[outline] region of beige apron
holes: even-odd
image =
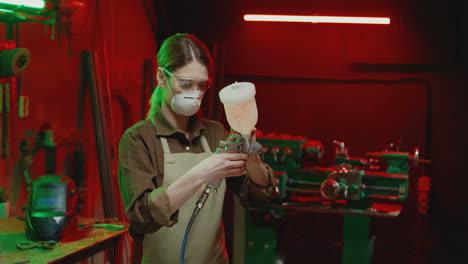
[[[222,222],[222,214],[226,184],[224,179],[217,191],[211,193],[203,207],[195,219],[190,231],[185,250],[185,264],[216,264],[229,262],[225,248],[224,228]],[[179,210],[178,223],[171,227],[163,227],[154,233],[146,234],[143,243],[143,259],[142,263],[161,264],[179,264],[180,260],[181,248],[186,228],[198,200],[206,185],[205,183]],[[205,152],[196,154],[194,153],[170,153],[169,147],[166,138],[161,137],[161,140],[164,152],[164,175],[163,186],[170,185],[189,170],[203,160],[213,155],[205,137],[201,135],[201,142]]]

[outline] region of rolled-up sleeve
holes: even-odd
[[[274,176],[274,172],[268,165],[264,164],[266,168],[266,173],[269,174],[264,176],[268,178],[268,182],[269,182],[267,186],[263,186],[259,185],[253,181],[250,177],[246,177],[240,189],[239,194],[240,201],[245,205],[256,207],[263,207],[275,197],[276,183]]]
[[[135,236],[154,232],[158,230],[163,226],[171,226],[178,222],[178,212],[171,214],[169,199],[167,195],[165,187],[158,187],[157,180],[158,172],[156,163],[148,148],[148,144],[140,134],[127,132],[122,135],[119,145],[119,181],[120,189],[126,212],[127,217],[131,224],[131,233]]]
[[[226,178],[227,184],[231,191],[239,197],[242,204],[245,206],[262,207],[268,204],[276,195],[276,182],[273,169],[263,162],[266,169],[261,173],[266,173],[261,177],[268,177],[268,186],[263,186],[259,185],[252,180],[248,175],[239,177],[230,177]],[[212,123],[213,127],[209,130],[212,134],[210,138],[214,139],[211,144],[214,152],[219,145],[219,141],[225,141],[230,135],[228,131],[219,123]]]

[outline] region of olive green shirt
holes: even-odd
[[[119,146],[119,184],[128,220],[130,221],[130,234],[136,239],[142,240],[145,233],[155,232],[163,226],[171,226],[177,223],[178,211],[172,215],[168,197],[166,191],[166,187],[162,187],[164,176],[164,157],[160,137],[166,137],[172,153],[188,152],[193,153],[200,153],[204,151],[200,140],[201,134],[206,138],[213,153],[221,140],[226,140],[228,135],[225,129],[221,123],[204,119],[200,120],[196,115],[189,118],[190,140],[182,133],[177,131],[166,121],[162,115],[158,114],[154,120],[143,120],[126,130],[122,136]],[[267,166],[270,185],[265,187],[256,184],[246,176],[226,178],[227,187],[240,197],[241,202],[245,205],[256,206],[263,206],[274,197],[275,182],[273,178],[273,171]]]

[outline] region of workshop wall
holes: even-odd
[[[431,208],[429,215],[421,215],[416,212],[414,196],[410,197],[406,209],[398,220],[375,219],[373,223],[375,242],[375,263],[440,263],[451,259],[455,260],[468,259],[460,243],[450,235],[463,229],[463,233],[468,233],[463,221],[467,221],[466,202],[468,198],[463,190],[468,180],[458,172],[466,170],[466,154],[460,146],[467,145],[466,109],[462,100],[466,84],[467,58],[467,20],[462,18],[460,10],[468,9],[450,3],[431,1],[292,1],[285,5],[276,0],[263,5],[258,1],[244,1],[232,7],[236,10],[237,20],[227,27],[222,39],[224,46],[224,69],[226,83],[251,80],[256,83],[259,112],[259,121],[257,127],[267,133],[277,131],[324,141],[326,159],[331,158],[334,147],[331,141],[338,138],[345,141],[352,155],[362,155],[366,152],[380,149],[392,139],[401,139],[408,151],[415,146],[421,146],[423,155],[434,160],[428,173],[433,178]],[[292,263],[301,263],[306,258],[323,263],[338,263],[337,251],[341,237],[341,217],[295,213],[289,218],[278,244],[286,253]],[[248,13],[381,16],[389,16],[392,20],[391,26],[341,25],[248,22],[241,21],[242,15]],[[370,80],[393,81],[416,77],[420,82],[397,84],[384,84],[375,82],[347,83],[343,80]],[[413,195],[416,187],[413,179]]]
[[[116,146],[124,129],[141,119],[143,84],[143,60],[154,60],[156,48],[151,25],[147,18],[143,1],[118,0],[86,1],[87,5],[78,10],[72,15],[71,35],[70,39],[59,32],[55,32],[55,39],[51,40],[51,29],[37,23],[21,23],[19,33],[19,46],[30,49],[32,56],[30,63],[22,75],[22,83],[20,95],[29,96],[29,116],[22,118],[12,116],[11,139],[11,155],[9,159],[2,159],[0,185],[10,185],[13,216],[21,214],[21,208],[26,202],[26,193],[22,174],[19,168],[21,156],[18,150],[19,142],[25,138],[27,130],[37,134],[41,128],[50,127],[58,144],[56,173],[61,174],[70,170],[70,156],[76,148],[76,142],[82,143],[86,158],[85,163],[86,191],[81,215],[85,217],[102,217],[102,202],[92,113],[88,89],[86,93],[86,101],[82,115],[84,119],[83,131],[77,131],[78,103],[80,80],[80,54],[84,49],[94,52],[97,63],[98,87],[106,96],[106,89],[110,90],[112,106],[105,105],[112,115],[113,127],[111,152],[114,164],[116,164]],[[31,169],[34,179],[44,173],[44,154],[39,152],[34,158],[34,163]],[[5,25],[1,25],[0,34],[5,35]],[[118,190],[111,190],[119,199]],[[61,146],[66,143],[74,143]],[[118,199],[116,203],[120,206]]]
[[[467,33],[466,3],[431,1],[377,1],[361,0],[311,1],[295,0],[286,2],[273,0],[267,2],[251,0],[219,4],[213,0],[203,5],[180,0],[177,7],[169,5],[169,19],[172,32],[191,32],[199,36],[211,46],[218,56],[218,70],[225,79],[216,89],[235,81],[252,81],[256,84],[259,119],[257,127],[265,133],[274,132],[305,136],[311,139],[322,140],[325,147],[325,159],[333,155],[333,138],[346,141],[352,155],[360,156],[366,152],[380,149],[392,139],[401,139],[408,151],[415,146],[422,146],[422,155],[434,161],[427,172],[432,179],[431,207],[428,215],[417,214],[412,195],[402,216],[394,220],[375,219],[374,226],[377,263],[442,263],[451,260],[468,259],[460,239],[456,239],[453,234],[468,233],[465,223],[468,219],[466,204],[468,197],[464,191],[467,181],[462,172],[467,170],[466,159],[467,131],[466,108],[464,104],[468,55],[467,44]],[[339,263],[338,249],[341,236],[341,217],[298,213],[293,215],[278,245],[293,258],[290,263],[300,263],[307,258],[323,263]],[[343,25],[286,23],[245,22],[242,18],[246,13],[267,14],[377,16],[391,17],[391,25]],[[225,123],[222,107],[218,105],[214,117]],[[200,25],[191,21],[211,21]],[[216,11],[203,12],[213,6]],[[411,83],[398,81],[412,79]]]
[[[79,86],[79,69],[80,50],[97,51],[101,77],[107,74],[108,85],[101,78],[100,87],[109,87],[112,105],[111,109],[114,132],[113,157],[119,137],[125,128],[141,119],[143,60],[154,58],[158,41],[173,33],[189,32],[201,37],[217,55],[218,69],[224,79],[215,89],[233,81],[253,81],[256,85],[260,119],[257,127],[266,133],[277,131],[324,141],[327,158],[332,154],[332,139],[343,139],[350,149],[350,154],[355,156],[380,149],[391,139],[402,139],[409,149],[417,145],[434,161],[428,173],[433,181],[430,215],[418,215],[412,203],[397,220],[375,220],[373,229],[377,237],[376,256],[390,263],[441,263],[443,258],[458,260],[467,256],[462,244],[451,235],[467,233],[466,178],[462,172],[467,170],[466,156],[467,134],[465,98],[467,62],[467,18],[460,16],[467,4],[456,5],[450,2],[389,0],[385,1],[312,1],[308,0],[280,1],[225,1],[153,1],[158,20],[158,34],[150,26],[156,22],[147,20],[147,1],[105,0],[80,11],[73,19],[70,57],[67,37],[57,35],[54,41],[39,23],[20,24],[19,46],[31,49],[32,61],[22,75],[21,94],[30,98],[29,117],[13,119],[11,130],[11,158],[0,160],[0,185],[9,186],[14,200],[13,215],[18,215],[26,197],[19,164],[18,144],[30,129],[37,133],[41,127],[51,127],[57,142],[83,141],[86,158],[86,181],[88,189],[82,211],[83,216],[102,217],[102,203],[91,108],[89,95],[84,110],[85,121],[83,133],[76,132]],[[289,223],[283,227],[280,247],[292,256],[291,264],[319,256],[323,263],[339,263],[338,249],[341,232],[341,218],[335,215],[293,214]],[[381,16],[392,17],[391,26],[249,23],[241,20],[244,13],[258,13]],[[57,174],[65,170],[64,160],[76,148],[73,144],[58,148]],[[44,156],[40,153],[34,159],[33,176],[42,175],[44,168]],[[219,103],[212,118],[224,121]],[[389,82],[348,83],[349,80],[373,80]],[[399,83],[394,82],[410,78],[418,81]],[[233,226],[227,225],[228,239]],[[0,25],[0,33],[5,35],[4,25]],[[431,121],[426,128],[428,113]]]

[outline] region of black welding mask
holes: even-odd
[[[32,182],[30,192],[28,198],[28,202],[26,216],[26,236],[29,240],[36,241],[44,241],[51,240],[58,241],[63,237],[77,230],[77,196],[74,182],[69,177],[57,175],[43,175]]]

